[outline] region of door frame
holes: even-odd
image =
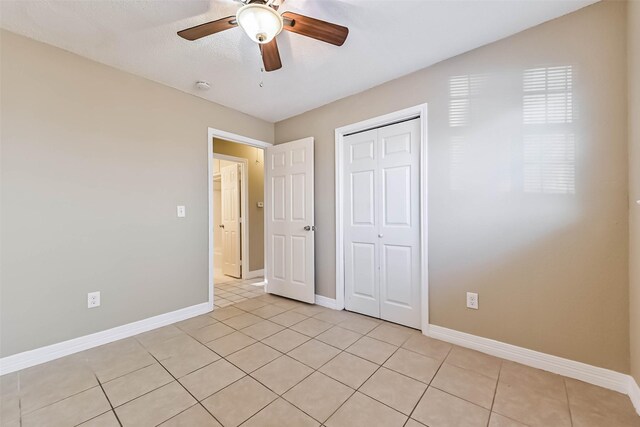
[[[423,334],[427,334],[429,323],[429,286],[428,263],[428,145],[427,119],[428,109],[426,103],[334,129],[335,131],[335,175],[336,253],[336,308],[342,311],[345,307],[344,252],[343,201],[344,167],[343,152],[344,139],[347,135],[389,125],[415,118],[420,120],[421,149],[420,154],[420,224],[421,234],[420,238],[421,260],[421,329]]]
[[[209,272],[208,301],[209,309],[213,311],[214,305],[214,263],[213,259],[214,255],[214,248],[213,215],[214,211],[213,202],[213,139],[217,138],[237,143],[251,146],[263,149],[273,146],[273,144],[263,141],[210,127],[208,127],[207,153],[208,171],[207,175],[208,179],[208,183],[207,187],[208,191],[208,239],[209,253],[208,268]],[[268,254],[265,252],[265,266],[266,268]]]
[[[241,233],[241,268],[242,280],[249,279],[248,275],[249,271],[249,252],[248,247],[249,225],[247,212],[248,204],[248,159],[228,155],[213,153],[213,158],[240,164],[241,174],[241,195],[240,199]]]

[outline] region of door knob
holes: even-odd
[[[219,225],[220,228],[224,228],[224,225],[222,224]]]
[[[306,231],[308,231],[315,230],[315,226],[305,226],[304,229]]]
[[[383,238],[383,234],[378,234],[379,239],[380,238]]]

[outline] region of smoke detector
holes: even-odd
[[[195,83],[195,87],[200,90],[204,91],[209,90],[211,86],[209,82],[205,81],[198,81]]]

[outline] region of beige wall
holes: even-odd
[[[629,101],[629,173],[630,189],[629,193],[630,219],[630,303],[631,371],[636,380],[640,385],[640,206],[636,203],[640,198],[640,1],[634,0],[628,3],[628,65]]]
[[[335,297],[334,128],[426,102],[429,106],[429,266],[431,323],[623,372],[629,372],[628,256],[625,3],[603,2],[404,77],[276,124],[276,143],[315,136],[316,210],[316,272],[317,294]],[[537,103],[541,92],[523,92],[535,79],[537,68],[564,67],[547,71],[571,73],[573,87],[548,96],[570,114],[540,116],[532,109],[523,110],[524,99]],[[480,310],[465,309],[465,291],[479,291]],[[567,93],[572,93],[572,108],[566,100]]]
[[[264,268],[264,208],[257,208],[257,202],[264,202],[264,161],[263,150],[257,148],[220,139],[214,138],[213,145],[213,149],[214,153],[223,154],[248,159],[248,196],[249,240],[249,259],[250,263],[249,268],[250,271],[260,270]]]
[[[267,141],[273,140],[273,125],[212,103],[37,42],[4,31],[0,33],[1,87],[0,109],[1,145],[1,230],[2,236],[0,330],[1,357],[106,329],[207,301],[208,293],[207,126]],[[85,301],[89,291],[102,291],[102,307],[88,310]],[[178,204],[186,205],[187,218],[178,220],[175,209]]]

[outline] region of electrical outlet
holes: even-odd
[[[99,307],[100,305],[100,292],[90,292],[92,293],[88,293],[88,308],[92,308]]]
[[[466,304],[467,308],[474,309],[478,310],[477,309],[479,308],[478,299],[478,295],[477,293],[467,292],[467,302]]]

